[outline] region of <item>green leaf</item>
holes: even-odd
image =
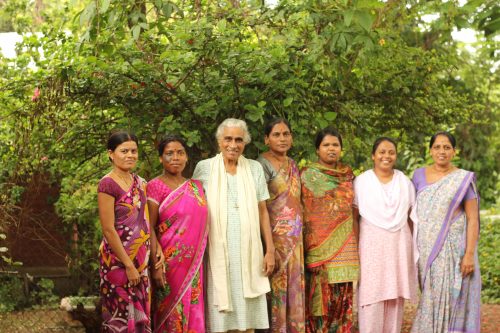
[[[328,121],[332,121],[336,119],[337,115],[337,113],[335,112],[327,112],[325,113],[324,114],[324,118]]]
[[[385,6],[385,2],[387,1],[371,0],[358,0],[356,6],[358,8],[367,8],[372,9],[381,8]]]
[[[101,13],[106,13],[107,9],[108,10],[111,0],[103,0],[101,5],[100,12]]]
[[[374,20],[374,17],[367,11],[362,10],[364,11],[359,10],[361,11],[356,11],[356,19],[360,26],[367,31],[370,31]]]
[[[284,99],[283,104],[284,107],[286,107],[290,106],[293,101],[293,97],[286,97],[288,98]]]
[[[321,118],[317,118],[317,122],[320,128],[324,128],[328,126],[329,124],[327,123],[329,122]]]
[[[90,22],[93,18],[95,14],[95,11],[96,7],[95,2],[91,2],[82,12],[80,16],[80,25],[83,26]]]
[[[134,40],[138,40],[140,33],[141,27],[139,25],[135,25],[132,29],[132,35]]]
[[[352,19],[354,15],[354,10],[346,10],[344,13],[344,24],[348,27],[349,27],[352,21]]]
[[[170,18],[171,15],[173,11],[173,7],[171,3],[167,2],[169,3],[164,4],[162,10],[163,14],[167,19]]]

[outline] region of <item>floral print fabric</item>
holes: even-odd
[[[267,201],[267,206],[270,218],[274,244],[276,249],[276,270],[271,277],[271,291],[268,295],[270,302],[270,327],[269,332],[292,333],[299,332],[305,332],[305,325],[304,264],[302,234],[302,212],[300,200],[300,175],[296,164],[292,159],[288,159],[288,168],[280,170],[268,183],[270,197]],[[270,162],[261,156],[258,160],[263,166],[267,179],[270,172],[275,172]]]
[[[207,205],[200,181],[189,180],[173,191],[157,177],[148,184],[148,194],[150,199],[159,203],[159,220],[156,226],[156,234],[164,255],[166,264],[165,279],[167,283],[164,288],[154,288],[153,306],[154,310],[154,332],[201,333],[205,332],[203,277],[202,261],[207,241],[208,230],[207,223]]]
[[[115,200],[115,228],[127,253],[140,274],[140,283],[135,286],[129,286],[125,268],[104,237],[100,247],[100,292],[102,300],[102,312],[103,320],[101,332],[123,332],[134,333],[151,332],[150,321],[150,293],[148,271],[148,266],[150,243],[150,233],[146,200],[146,185],[142,179],[134,175],[134,181],[129,190],[125,192],[111,177],[103,177],[98,186],[98,191],[113,196]]]

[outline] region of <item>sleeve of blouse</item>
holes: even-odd
[[[105,193],[115,198],[116,199],[119,193],[117,193],[117,189],[114,181],[109,177],[105,177],[100,180],[100,181],[98,185],[98,190],[97,188],[98,193]]]
[[[159,204],[159,190],[158,181],[155,179],[148,182],[147,187],[148,202],[149,201],[151,201],[157,204]]]
[[[477,194],[474,190],[472,184],[470,184],[465,195],[464,200],[465,201],[471,200],[472,199],[476,199],[478,195]]]
[[[277,173],[272,165],[268,160],[261,156],[256,160],[262,165],[265,177],[267,183],[274,179],[277,175]]]
[[[419,179],[421,178],[419,174],[420,174],[420,172],[421,168],[414,170],[414,172],[412,178],[412,182],[416,191],[418,191],[419,187]]]
[[[256,187],[257,201],[260,202],[269,199],[270,195],[269,194],[267,185],[263,169],[260,163],[256,161],[253,162],[255,163],[253,168],[255,171],[254,175],[256,183]]]

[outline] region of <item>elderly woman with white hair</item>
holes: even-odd
[[[265,294],[270,291],[268,276],[273,272],[275,263],[273,242],[266,202],[269,196],[263,169],[260,163],[246,158],[242,155],[246,144],[250,143],[250,136],[245,121],[230,118],[223,121],[217,129],[216,136],[220,151],[215,157],[200,161],[197,165],[192,178],[202,180],[207,197],[210,220],[208,252],[207,297],[208,332],[252,332],[256,329],[265,329],[269,327],[266,298]]]

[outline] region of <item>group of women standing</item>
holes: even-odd
[[[216,133],[220,153],[197,164],[192,179],[185,179],[182,174],[188,159],[185,142],[178,136],[168,136],[159,145],[159,157],[164,173],[147,183],[132,172],[137,160],[137,138],[125,132],[117,132],[109,137],[108,153],[114,169],[99,182],[98,194],[99,211],[104,237],[100,250],[101,293],[103,301],[103,332],[253,332],[258,329],[273,332],[354,332],[353,299],[357,281],[359,332],[397,332],[401,330],[404,300],[416,300],[418,284],[422,295],[411,332],[479,332],[480,277],[477,259],[477,242],[479,231],[478,196],[473,173],[454,167],[452,161],[455,151],[455,140],[448,132],[440,132],[432,137],[429,147],[434,164],[414,171],[413,182],[395,167],[398,146],[391,138],[383,137],[375,141],[372,152],[373,168],[355,177],[351,168],[342,162],[342,136],[335,130],[327,127],[317,134],[315,143],[318,161],[306,165],[301,171],[287,154],[293,143],[291,125],[284,119],[274,119],[266,124],[264,140],[269,149],[255,160],[244,158],[243,153],[250,136],[245,121],[229,118],[220,124]]]

